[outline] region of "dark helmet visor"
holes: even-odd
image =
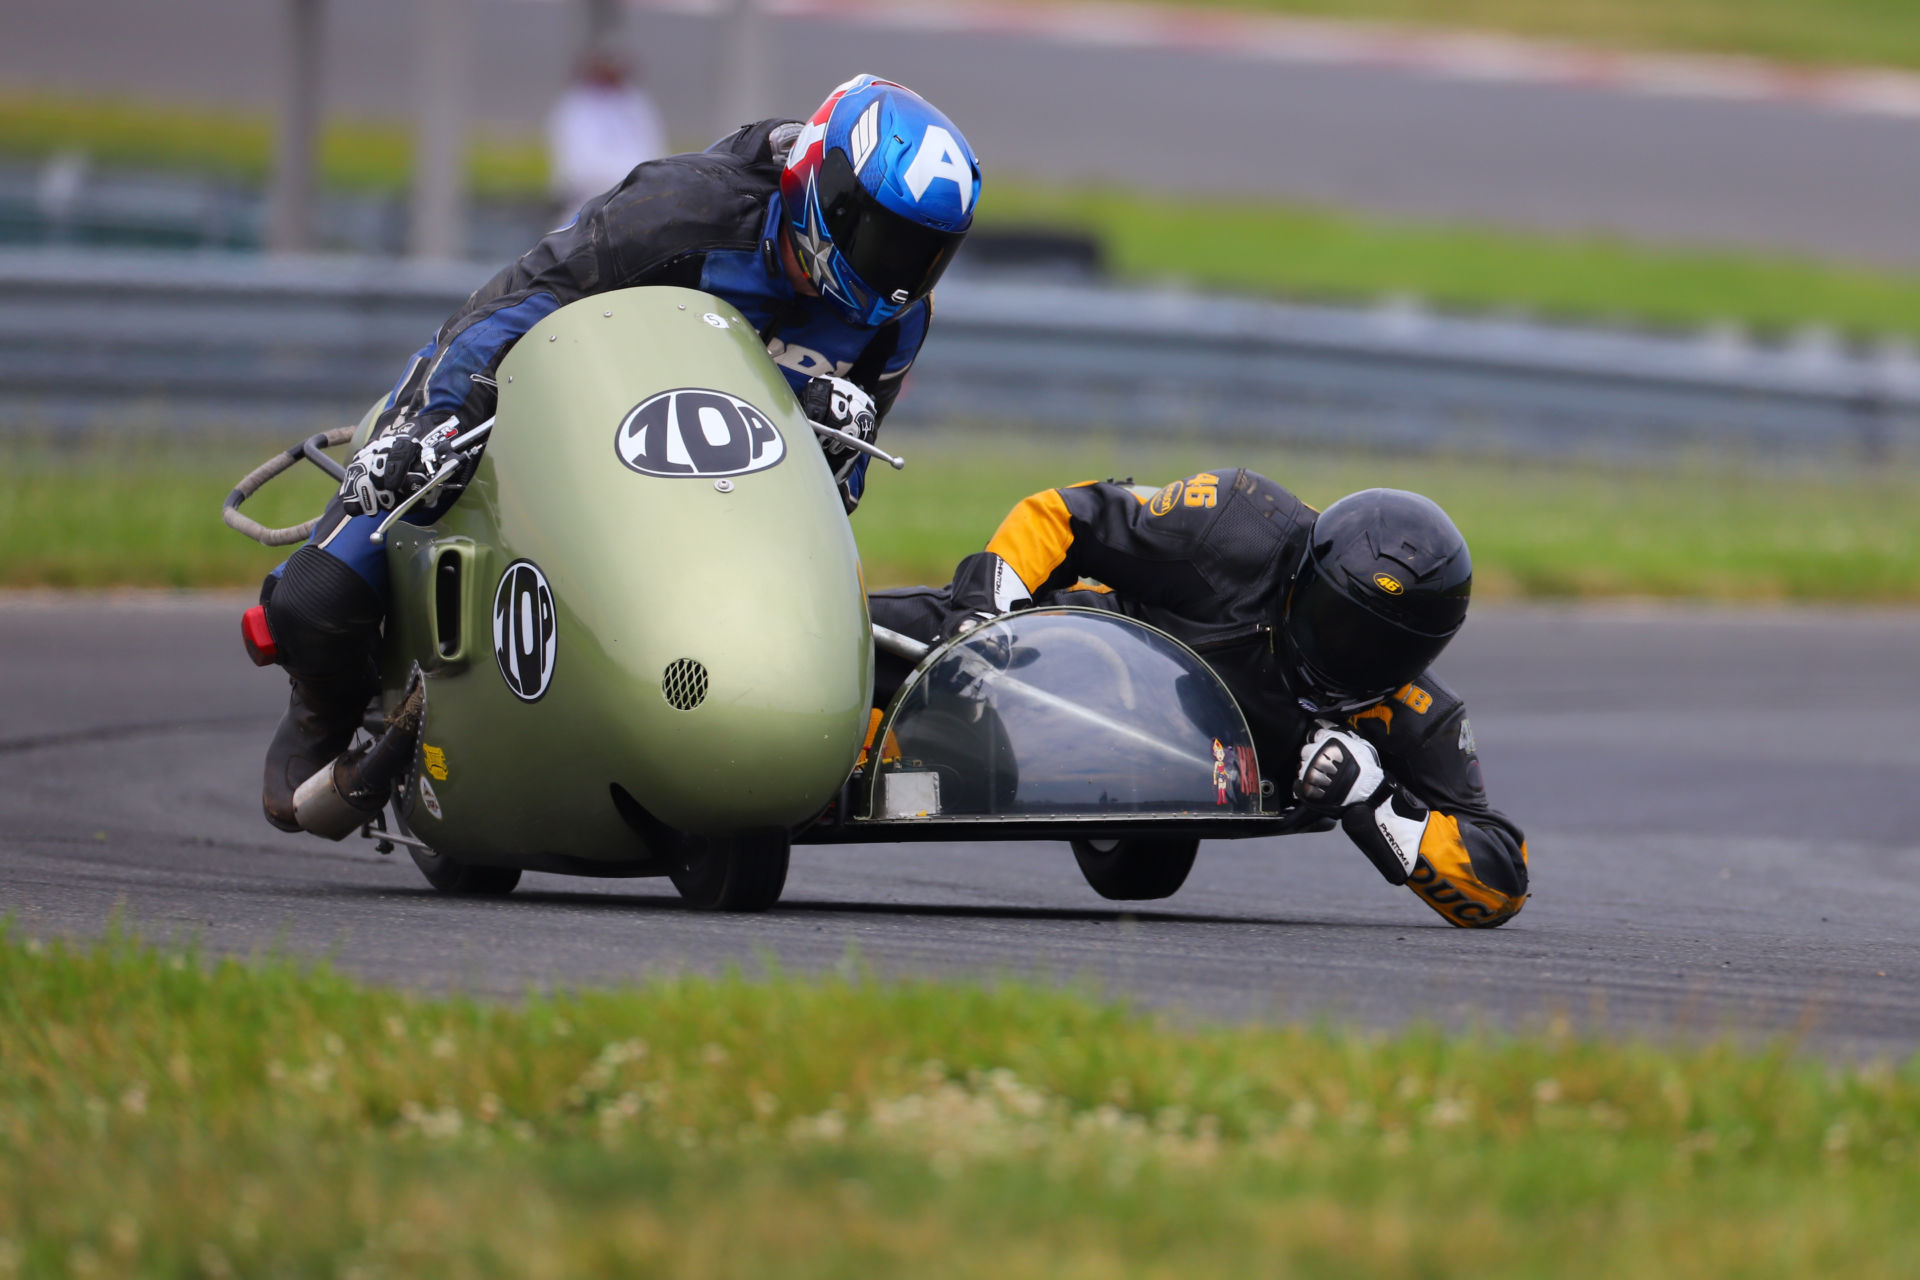
[[[1294,692],[1310,710],[1327,713],[1359,709],[1384,697],[1413,680],[1436,659],[1452,635],[1426,636],[1395,624],[1355,603],[1324,578],[1310,554],[1302,563],[1291,594],[1283,626],[1286,645],[1304,686]]]
[[[964,239],[965,232],[942,231],[910,220],[883,206],[862,186],[845,152],[836,147],[823,158],[818,178],[818,192],[826,228],[839,252],[860,280],[886,300],[903,306],[930,293]]]

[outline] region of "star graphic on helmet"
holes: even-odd
[[[830,269],[829,260],[834,246],[822,227],[815,178],[809,177],[805,205],[805,224],[794,243],[803,267],[818,290],[850,303]]]

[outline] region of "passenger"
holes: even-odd
[[[1346,496],[1318,513],[1278,484],[1251,471],[1231,468],[1196,474],[1155,491],[1111,481],[1043,491],[1020,502],[981,552],[961,560],[950,585],[879,592],[869,596],[873,622],[925,642],[954,635],[1000,613],[1037,604],[1077,604],[1119,611],[1169,632],[1198,651],[1227,684],[1246,714],[1261,760],[1288,763],[1297,801],[1334,818],[1391,884],[1406,884],[1446,920],[1460,927],[1495,927],[1515,915],[1528,899],[1528,856],[1523,832],[1488,803],[1471,727],[1461,699],[1428,669],[1463,624],[1469,604],[1472,562],[1460,532],[1436,503],[1411,492],[1377,488]],[[883,701],[908,673],[905,662],[880,655],[877,698]]]
[[[644,162],[475,292],[409,364],[307,544],[268,577],[261,592],[269,629],[293,687],[289,709],[268,749],[263,788],[264,814],[278,828],[297,831],[292,797],[299,785],[347,747],[378,684],[373,651],[389,603],[385,553],[368,540],[385,513],[416,491],[447,461],[447,442],[492,417],[497,394],[494,374],[509,349],[540,320],[568,303],[609,290],[642,285],[676,285],[708,291],[733,304],[752,322],[811,420],[872,441],[923,343],[932,313],[931,291],[969,229],[980,192],[979,164],[959,131],[931,104],[898,84],[863,74],[837,88],[807,122],[771,118],[741,128],[704,151]],[[850,447],[827,444],[827,455],[849,513],[862,497],[868,457]],[[461,473],[417,517],[431,521],[457,497]]]

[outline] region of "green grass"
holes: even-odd
[[[1907,0],[1156,0],[1166,6],[1240,10],[1457,29],[1480,29],[1616,49],[1740,54],[1794,63],[1920,67],[1920,9]]]
[[[1624,595],[1736,600],[1920,602],[1920,511],[1911,500],[1918,477],[1908,468],[1797,473],[1697,462],[1633,468],[1574,462],[1550,464],[1457,458],[1388,458],[1193,440],[1147,447],[1132,441],[1028,442],[953,431],[930,438],[901,432],[889,439],[911,462],[902,474],[875,473],[854,523],[872,581],[944,582],[958,556],[980,548],[1015,501],[1041,488],[1118,474],[1155,484],[1203,469],[1240,464],[1262,471],[1318,506],[1363,487],[1404,487],[1430,495],[1453,515],[1473,547],[1478,597],[1587,597]]]
[[[1173,198],[1123,190],[1059,189],[993,173],[981,202],[981,226],[1056,227],[1091,233],[1104,243],[1117,273],[1134,279],[1176,279],[1243,293],[1367,300],[1408,293],[1451,308],[1519,307],[1552,317],[1678,326],[1732,322],[1770,333],[1818,323],[1852,334],[1920,336],[1920,275],[1750,252],[1655,248],[1619,240],[1383,219],[1254,199]],[[104,163],[221,173],[240,181],[260,181],[268,168],[271,130],[265,120],[234,113],[201,113],[140,103],[0,95],[0,156],[41,157],[66,148],[88,152]],[[405,187],[410,143],[403,128],[349,120],[328,131],[323,153],[326,180],[338,187],[398,191]],[[545,190],[544,159],[533,140],[489,138],[476,141],[470,174],[479,191],[536,198]]]
[[[1176,199],[1115,190],[1054,190],[994,181],[982,196],[981,225],[1044,226],[1091,233],[1101,241],[1117,274],[1138,279],[1173,279],[1233,292],[1347,300],[1409,294],[1446,309],[1521,308],[1546,318],[1691,328],[1733,322],[1770,335],[1815,324],[1860,336],[1920,334],[1920,273],[1866,268],[1753,252],[1648,246],[1600,236],[1548,235],[1496,228],[1401,221],[1258,200]]]
[[[271,168],[274,126],[268,115],[244,111],[204,109],[132,100],[0,92],[0,156],[38,159],[63,151],[79,151],[100,165],[147,170],[199,172],[252,184],[265,183]],[[334,116],[322,133],[319,168],[323,183],[348,190],[404,191],[409,183],[412,137],[405,123]],[[470,142],[467,171],[474,190],[481,195],[539,197],[546,191],[547,167],[543,143],[534,137],[483,133]]]
[[[1155,483],[1210,467],[1244,464],[1270,475],[1317,505],[1373,484],[1411,488],[1431,495],[1453,514],[1473,546],[1480,598],[1645,596],[1762,601],[1920,602],[1920,508],[1911,500],[1920,476],[1909,466],[1798,472],[1694,462],[1647,468],[1449,458],[1391,458],[1189,440],[1152,445],[1116,439],[1016,439],[988,432],[901,430],[887,438],[911,460],[904,473],[877,472],[854,524],[874,586],[945,581],[958,558],[980,548],[1012,505],[1032,491],[1082,479],[1128,474]],[[286,553],[259,548],[218,522],[218,505],[234,481],[272,448],[256,439],[227,443],[142,438],[59,448],[27,442],[0,443],[0,587],[251,586]],[[311,468],[301,468],[252,500],[246,510],[268,524],[294,524],[318,512],[332,485]]]
[[[589,1277],[1106,1276],[1490,1277],[1903,1276],[1920,1249],[1920,1066],[1839,1067],[1728,1046],[1660,1048],[1583,1039],[1553,1027],[1525,1037],[1412,1030],[1391,1037],[1318,1026],[1179,1026],[1068,990],[857,979],[686,979],[514,1003],[421,998],[281,961],[215,963],[112,936],[98,946],[45,945],[0,933],[0,1275]]]
[[[0,437],[0,586],[73,588],[257,586],[262,575],[288,553],[261,547],[227,528],[218,517],[222,501],[237,481],[274,450],[273,442],[254,437],[234,441],[200,440],[185,442],[142,434],[51,445],[39,440]],[[294,525],[316,516],[335,486],[313,467],[303,466],[272,483],[243,507],[246,513],[270,527]]]

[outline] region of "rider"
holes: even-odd
[[[570,302],[608,290],[644,285],[676,285],[713,292],[751,320],[811,420],[871,441],[924,341],[932,311],[931,291],[969,229],[981,189],[978,163],[958,128],[928,102],[899,84],[863,74],[837,87],[807,122],[773,118],[747,125],[703,151],[643,163],[476,291],[413,358],[306,544],[270,575],[261,590],[267,625],[292,685],[290,706],[267,752],[262,806],[270,823],[295,831],[292,796],[299,784],[346,748],[377,685],[372,654],[389,595],[384,552],[368,539],[383,517],[446,464],[449,441],[492,417],[497,396],[495,372],[509,348],[543,318]],[[867,455],[829,441],[824,447],[849,513],[863,495]],[[436,517],[457,494],[470,465],[424,507],[420,520]]]
[[[1522,831],[1488,804],[1473,735],[1461,698],[1427,670],[1465,621],[1472,569],[1464,539],[1439,506],[1412,492],[1376,488],[1349,495],[1318,513],[1278,484],[1252,471],[1230,468],[1195,474],[1156,491],[1113,480],[1035,493],[1011,512],[983,551],[961,561],[949,586],[878,592],[869,597],[874,623],[925,641],[953,635],[1000,613],[1034,604],[1074,604],[1116,610],[1168,631],[1202,653],[1245,710],[1261,759],[1297,761],[1295,798],[1338,822],[1391,884],[1406,884],[1449,922],[1466,928],[1499,925],[1519,911],[1528,897],[1527,849]],[[882,653],[876,682],[880,701],[906,677],[906,663]]]

